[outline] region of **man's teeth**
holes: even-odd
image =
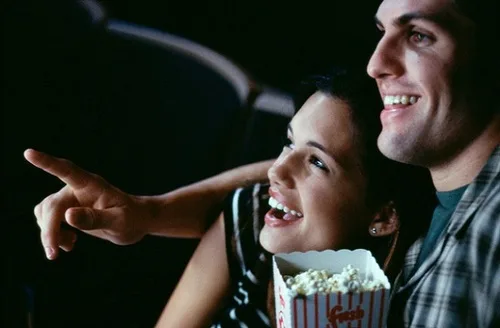
[[[401,104],[406,105],[410,104],[414,104],[418,101],[419,97],[415,96],[403,95],[389,95],[384,97],[384,105],[388,105]]]
[[[281,210],[286,213],[289,213],[293,215],[298,217],[302,217],[303,215],[301,212],[294,210],[291,209],[278,202],[277,200],[272,197],[270,197],[268,203],[272,208],[276,209]]]

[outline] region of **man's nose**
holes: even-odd
[[[404,71],[404,55],[399,44],[398,43],[388,38],[382,37],[378,44],[369,61],[367,67],[367,72],[373,79],[379,79],[392,76],[396,77],[402,75]]]

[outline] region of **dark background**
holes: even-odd
[[[133,246],[121,247],[80,234],[76,249],[52,262],[45,260],[33,214],[34,205],[63,186],[60,182],[27,164],[21,156],[25,148],[34,147],[71,160],[131,193],[150,194],[165,192],[183,183],[216,173],[222,166],[207,167],[207,163],[186,160],[186,155],[169,153],[169,138],[148,138],[152,117],[176,114],[157,105],[164,99],[149,99],[145,88],[158,86],[135,81],[144,62],[127,62],[127,53],[107,52],[98,35],[104,27],[91,28],[68,3],[77,0],[25,0],[7,2],[3,18],[3,133],[2,212],[2,241],[7,241],[7,285],[2,293],[2,303],[8,305],[2,313],[10,318],[9,322],[24,322],[28,308],[26,287],[34,289],[34,320],[38,327],[152,327],[196,243],[150,237]],[[258,82],[291,92],[301,78],[334,65],[350,64],[365,67],[378,35],[372,19],[379,1],[304,1],[296,3],[280,1],[158,1],[146,0],[106,1],[99,1],[110,20],[122,20],[172,33],[202,44],[224,55],[242,67]],[[114,89],[129,83],[137,88],[136,108],[126,103],[127,95]],[[182,163],[184,172],[168,172],[168,162]],[[107,71],[115,64],[117,73],[92,76],[94,72]],[[117,145],[110,139],[121,131],[126,142],[118,137]],[[191,121],[181,128],[189,127],[195,139],[196,130]],[[204,136],[199,143],[206,148],[208,139]],[[129,131],[138,125],[136,136]],[[107,99],[113,91],[119,96]],[[135,155],[123,160],[129,151]],[[168,92],[157,90],[160,97]],[[119,78],[124,84],[114,85]],[[196,157],[196,150],[189,157]],[[103,99],[111,101],[111,107]]]
[[[211,1],[172,1],[134,0],[119,1],[101,0],[100,2],[111,18],[128,21],[152,27],[188,38],[209,47],[232,59],[254,76],[258,80],[286,90],[293,90],[295,83],[306,75],[317,72],[333,64],[337,65],[346,63],[365,66],[368,60],[370,53],[374,48],[378,33],[373,18],[379,2],[374,0],[354,1],[340,1],[336,0],[322,1],[266,1],[262,0],[242,1],[215,0]]]

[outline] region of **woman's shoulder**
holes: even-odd
[[[245,274],[248,270],[253,271],[255,266],[260,266],[262,262],[266,262],[266,252],[260,244],[259,240],[260,232],[263,226],[264,220],[264,214],[269,210],[268,199],[268,184],[256,184],[243,188],[237,189],[227,198],[224,210],[225,229],[226,243],[229,265],[231,273],[236,275]]]
[[[226,203],[224,207],[224,214],[226,218],[226,222],[230,217],[234,223],[234,221],[253,221],[255,220],[263,222],[263,214],[268,211],[268,203],[269,197],[268,192],[269,184],[257,183],[250,186],[234,190],[226,199]]]

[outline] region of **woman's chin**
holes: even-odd
[[[267,251],[272,254],[281,253],[287,253],[291,252],[296,251],[300,248],[297,244],[297,240],[284,240],[282,235],[275,233],[274,229],[268,229],[265,226],[261,231],[259,238],[261,246]]]
[[[294,237],[290,237],[290,235],[284,235],[276,232],[276,229],[265,227],[260,231],[259,239],[261,246],[267,251],[272,254],[297,252],[320,251],[331,249],[350,248],[338,243],[332,243],[331,237],[323,243],[315,242],[311,240],[304,240],[300,238],[300,235],[294,235]]]

